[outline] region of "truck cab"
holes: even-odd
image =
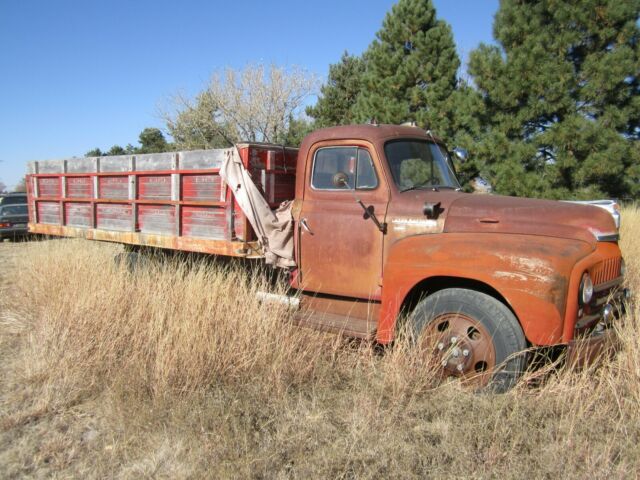
[[[462,193],[443,142],[417,127],[382,125],[359,125],[318,130],[305,139],[299,151],[294,209],[297,270],[292,274],[291,285],[302,292],[301,322],[374,340],[385,345],[393,341],[403,321],[419,342],[436,351],[438,360],[449,374],[495,382],[497,367],[503,365],[500,383],[508,389],[527,360],[516,354],[530,346],[571,345],[573,350],[578,339],[587,339],[587,345],[581,345],[582,355],[596,355],[610,342],[610,327],[627,292],[621,287],[624,271],[617,230],[610,215],[598,208],[549,201]]]

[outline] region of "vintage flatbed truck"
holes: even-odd
[[[612,327],[629,292],[623,288],[624,264],[618,244],[618,233],[610,214],[598,208],[559,202],[462,193],[444,144],[426,131],[411,126],[359,125],[320,129],[305,138],[299,150],[276,145],[246,143],[228,149],[32,162],[28,167],[29,232],[47,235],[77,237],[126,244],[248,258],[262,258],[289,269],[289,283],[297,295],[283,298],[265,293],[265,300],[289,302],[301,323],[387,344],[392,343],[403,321],[442,367],[442,373],[505,389],[513,385],[526,365],[526,356],[518,353],[530,347],[564,345],[579,362],[599,354],[612,340]]]

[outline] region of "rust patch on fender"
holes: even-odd
[[[512,269],[497,270],[493,275],[494,278],[513,282],[517,285],[517,289],[522,292],[534,295],[544,300],[552,302],[557,308],[559,312],[564,311],[566,300],[566,294],[568,283],[567,278],[559,274],[556,268],[548,262],[541,258],[531,257],[523,257],[515,255],[505,255],[497,254],[496,256],[505,262],[505,267],[512,267]]]

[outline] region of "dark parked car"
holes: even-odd
[[[22,192],[13,192],[0,196],[0,206],[15,204],[27,204],[27,194]]]
[[[3,201],[0,205],[0,240],[7,238],[13,240],[27,235],[28,231],[28,211],[27,204],[5,204]],[[7,196],[2,199],[5,200]]]

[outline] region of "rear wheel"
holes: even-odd
[[[114,257],[114,261],[117,266],[123,265],[128,271],[132,273],[141,268],[149,264],[149,260],[146,256],[139,252],[133,251],[126,251],[116,254]]]
[[[468,289],[452,288],[436,292],[419,302],[409,318],[413,334],[422,351],[431,356],[441,369],[443,377],[457,377],[466,384],[478,388],[487,387],[492,390],[502,392],[512,387],[521,375],[526,365],[526,341],[522,330],[514,314],[501,302],[486,294]]]

